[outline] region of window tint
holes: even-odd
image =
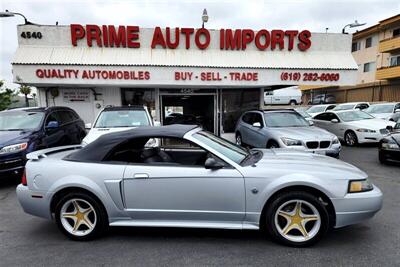
[[[256,123],[260,123],[262,127],[264,125],[262,115],[258,113],[253,113],[253,119],[252,124]]]
[[[242,121],[248,124],[253,124],[251,123],[252,119],[252,113],[248,112],[249,113],[244,114],[242,118]]]
[[[329,106],[328,106],[326,110],[331,110],[335,108],[337,106],[335,105],[331,105]]]
[[[366,109],[370,106],[367,104],[359,104],[355,107],[361,110]]]
[[[321,114],[320,114],[314,117],[314,119],[319,120],[329,121],[330,120],[329,117],[330,117],[329,114],[331,113],[323,113]]]
[[[49,114],[46,120],[45,125],[46,127],[50,121],[56,121],[60,124],[61,123],[57,113],[55,112],[53,112]]]
[[[73,121],[74,120],[69,111],[60,111],[56,112],[58,116],[59,120],[59,122],[61,125],[69,123]]]

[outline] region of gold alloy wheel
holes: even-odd
[[[275,224],[276,228],[281,235],[286,239],[290,241],[297,242],[304,242],[311,239],[317,235],[321,227],[321,218],[320,214],[314,205],[304,200],[297,200],[288,201],[281,205],[277,210],[275,214]]]
[[[65,230],[69,233],[76,236],[83,236],[87,235],[93,231],[96,225],[97,219],[96,212],[92,205],[87,201],[83,199],[78,198],[74,198],[69,200],[64,203],[61,209],[60,216],[60,220]]]

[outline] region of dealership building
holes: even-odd
[[[72,24],[67,26],[53,25],[18,25],[18,47],[12,62],[14,82],[37,87],[39,106],[67,106],[73,108],[87,122],[92,122],[102,107],[109,105],[144,105],[148,107],[154,119],[163,122],[170,111],[180,109],[184,114],[202,118],[204,127],[218,134],[233,131],[237,119],[244,110],[263,108],[264,90],[293,85],[327,85],[331,86],[354,85],[356,81],[358,67],[351,54],[352,36],[347,34],[327,33],[312,33],[304,29],[293,30],[245,29],[224,29],[212,30],[204,28],[143,28],[135,26],[89,25]]]

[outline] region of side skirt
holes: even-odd
[[[224,222],[209,222],[187,221],[164,221],[142,220],[138,221],[128,220],[119,220],[111,223],[110,222],[110,226],[117,226],[140,227],[159,227],[194,228],[198,228],[221,229],[226,229],[249,230],[259,230],[259,227],[260,226],[248,223]]]

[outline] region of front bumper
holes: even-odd
[[[19,154],[11,157],[10,156],[6,157],[0,157],[0,176],[17,175],[21,175],[25,165],[26,161],[25,155]]]
[[[322,148],[313,149],[309,149],[304,146],[287,146],[283,144],[283,141],[280,145],[280,147],[289,149],[293,149],[299,151],[307,152],[312,153],[325,155],[333,157],[338,158],[341,150],[341,146],[339,142],[339,144],[332,144],[327,148],[322,149]]]
[[[335,228],[343,227],[349,225],[359,223],[363,221],[371,218],[381,209],[383,200],[383,195],[380,189],[374,185],[374,189],[371,191],[360,193],[352,193],[346,194],[345,198],[332,198],[331,200],[335,209],[336,215],[336,221]]]
[[[357,132],[356,135],[357,135],[358,143],[376,143],[380,141],[385,135],[382,134],[378,132],[374,133],[369,133]]]
[[[400,150],[390,149],[384,149],[380,148],[379,151],[380,156],[387,160],[395,161],[399,161],[400,163]]]
[[[26,186],[21,184],[17,186],[16,192],[19,202],[25,212],[32,215],[48,219],[52,219],[50,210],[50,206],[52,194],[48,193],[36,192],[31,190]]]

